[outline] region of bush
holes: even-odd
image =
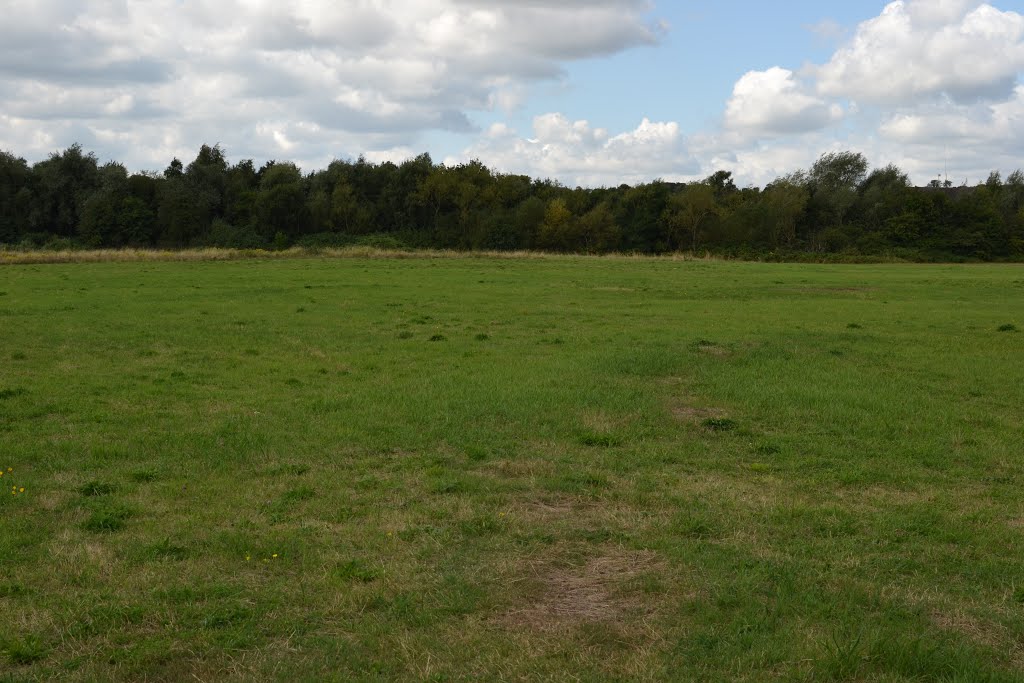
[[[296,246],[312,250],[321,249],[342,248],[354,244],[356,240],[353,236],[344,233],[328,232],[305,235],[296,242]]]
[[[405,242],[398,238],[392,235],[381,233],[377,233],[360,237],[355,243],[355,245],[385,250],[409,250],[410,246]]]
[[[69,238],[52,236],[42,246],[43,249],[50,251],[67,251],[76,249],[79,245],[76,242]]]
[[[237,227],[219,219],[213,222],[210,232],[204,241],[206,246],[237,249],[260,249],[266,247],[266,243],[255,231],[248,227]]]

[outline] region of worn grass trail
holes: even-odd
[[[1013,266],[798,266],[632,259],[309,259],[27,265],[0,267],[0,466],[0,570],[0,680],[333,680],[565,679],[735,680],[1024,681],[1024,362],[1024,269]]]

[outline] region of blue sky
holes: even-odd
[[[292,159],[310,171],[337,157],[399,160],[424,151],[452,165],[476,157],[498,170],[556,178],[568,184],[611,185],[661,178],[691,181],[723,167],[744,183],[759,184],[808,165],[821,153],[838,149],[860,150],[876,165],[897,163],[921,184],[946,167],[955,181],[977,182],[993,169],[1011,172],[1024,154],[1024,92],[1018,86],[1024,59],[1024,0],[902,0],[898,2],[787,0],[784,4],[722,0],[712,3],[629,0],[436,0],[293,0],[154,0],[113,4],[104,0],[0,0],[6,19],[0,31],[0,147],[35,161],[74,142],[134,169],[161,170],[173,155],[189,161],[201,143],[222,143],[231,158]]]
[[[658,45],[634,48],[609,58],[600,58],[569,65],[565,86],[544,88],[541,95],[529,104],[534,112],[561,111],[580,119],[601,111],[602,124],[619,130],[636,124],[644,115],[655,120],[677,120],[687,130],[697,130],[716,123],[737,79],[748,71],[778,65],[797,67],[807,61],[827,61],[837,41],[819,38],[807,28],[829,20],[850,28],[879,12],[880,2],[811,2],[804,0],[789,0],[780,3],[722,0],[712,3],[680,2],[659,2],[648,16],[666,21],[670,27]]]

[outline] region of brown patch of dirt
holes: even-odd
[[[722,346],[715,344],[702,344],[697,347],[699,352],[715,357],[722,358],[732,356],[732,351]]]
[[[654,552],[641,551],[637,552],[618,552],[591,558],[581,564],[552,566],[548,565],[533,566],[528,570],[536,587],[533,597],[524,606],[510,610],[498,616],[496,622],[503,627],[547,632],[595,622],[618,621],[632,613],[644,611],[645,605],[641,599],[628,591],[626,583],[658,565]]]
[[[627,529],[633,532],[640,532],[664,520],[661,514],[636,507],[621,501],[595,499],[561,495],[552,495],[544,498],[513,502],[504,512],[510,521],[552,529],[568,526],[576,528],[590,527],[597,525],[617,529]]]
[[[572,515],[586,509],[587,503],[568,498],[552,498],[547,500],[534,500],[513,506],[511,512],[525,519],[532,520],[548,521]]]
[[[689,405],[678,405],[671,408],[671,412],[674,417],[680,421],[697,424],[707,419],[720,419],[726,417],[725,411],[716,408],[702,407],[697,407]]]

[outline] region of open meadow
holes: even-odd
[[[0,681],[451,680],[910,681],[1022,681],[1024,671],[1024,267],[1007,265],[785,265],[615,257],[484,258],[467,256],[0,265]]]

